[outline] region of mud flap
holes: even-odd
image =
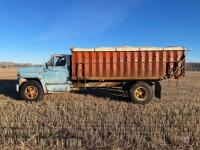
[[[159,81],[155,83],[155,97],[161,99],[161,85]]]

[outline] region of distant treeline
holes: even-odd
[[[6,62],[0,62],[0,68],[4,68],[15,67],[22,67],[33,66],[37,66],[39,65],[35,65],[28,63],[20,63]],[[189,71],[200,71],[200,63],[186,63],[186,70]]]
[[[200,71],[200,63],[186,63],[186,70],[189,71]]]
[[[31,66],[34,64],[26,63],[20,63],[6,62],[0,62],[0,68],[4,68],[15,67],[24,67]]]

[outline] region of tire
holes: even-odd
[[[145,82],[138,82],[134,84],[133,84],[129,92],[129,96],[131,100],[135,103],[140,104],[145,104],[149,102],[153,99],[153,95],[154,96],[152,87],[147,83]]]
[[[42,99],[44,95],[44,93],[42,87],[38,81],[30,80],[32,81],[28,81],[23,84],[20,89],[20,92],[21,98],[25,100],[30,102],[34,101],[38,101],[42,100]]]

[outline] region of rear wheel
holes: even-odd
[[[43,90],[40,84],[41,83],[39,83],[36,81],[35,81],[31,80],[33,81],[28,81],[22,85],[22,87],[20,89],[20,94],[22,98],[23,99],[29,101],[39,101],[43,98],[44,94]]]
[[[135,103],[141,104],[145,104],[152,100],[153,96],[153,91],[152,87],[148,84],[144,82],[138,82],[132,86],[129,92],[130,99]]]

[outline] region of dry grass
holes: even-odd
[[[176,82],[163,82],[162,100],[157,99],[146,105],[138,105],[127,102],[127,98],[120,91],[100,90],[94,90],[82,91],[78,93],[47,95],[43,102],[29,104],[23,101],[17,100],[17,95],[15,92],[14,85],[16,81],[12,80],[16,77],[14,69],[0,69],[0,149],[89,149],[164,149],[200,149],[200,73],[192,72],[187,72],[187,77],[179,81],[176,88]]]
[[[12,80],[16,79],[16,75],[17,69],[15,68],[4,69],[0,68],[0,80],[6,79],[4,80],[8,79],[6,80],[12,79],[14,79]]]

